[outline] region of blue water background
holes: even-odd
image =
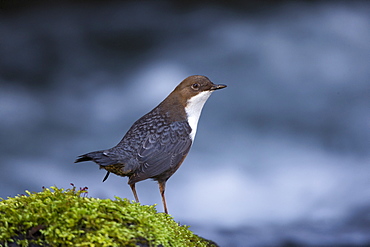
[[[100,182],[106,173],[92,163],[73,164],[75,157],[86,152],[112,147],[119,141],[134,121],[149,111],[168,95],[179,82],[189,75],[197,74],[206,75],[215,83],[228,84],[227,88],[214,93],[204,107],[195,142],[190,153],[179,171],[168,181],[166,194],[170,213],[179,222],[190,226],[194,232],[223,246],[370,246],[370,3],[353,1],[259,2],[249,5],[234,0],[232,4],[204,2],[129,2],[109,1],[86,4],[67,2],[54,5],[43,3],[21,7],[8,5],[0,15],[0,197],[14,196],[27,190],[40,192],[42,186],[71,187],[69,183],[89,188],[89,196],[103,198],[125,197],[133,199],[127,180],[113,175],[104,183]],[[159,211],[163,210],[157,185],[149,180],[136,184],[142,204],[156,204]]]

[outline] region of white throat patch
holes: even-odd
[[[203,107],[205,103],[209,97],[211,95],[212,91],[204,91],[193,97],[188,100],[185,109],[188,118],[188,122],[192,130],[190,134],[192,141],[194,141],[195,136],[197,128],[198,121]]]

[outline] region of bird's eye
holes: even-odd
[[[195,84],[192,84],[191,88],[195,90],[198,90],[200,86],[198,83],[193,83]]]

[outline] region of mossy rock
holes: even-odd
[[[146,206],[116,197],[115,200],[91,198],[87,197],[86,188],[78,190],[74,187],[70,189],[60,189],[56,187],[44,188],[42,192],[34,193],[26,191],[26,195],[21,195],[4,200],[0,198],[0,246],[164,246],[218,246],[211,241],[206,240],[192,233],[187,226],[181,226],[174,221],[172,217],[164,213],[157,213],[155,206]]]

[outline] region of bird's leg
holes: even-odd
[[[164,195],[165,191],[165,187],[166,181],[161,181],[163,182],[158,182],[159,186],[160,193],[161,195],[164,208],[165,213],[168,214],[167,206],[166,204],[165,193]]]
[[[139,201],[136,191],[135,187],[135,183],[131,184],[130,185],[131,189],[134,195],[136,202],[140,202]]]
[[[106,180],[109,176],[110,172],[108,170],[102,182],[105,182]]]

